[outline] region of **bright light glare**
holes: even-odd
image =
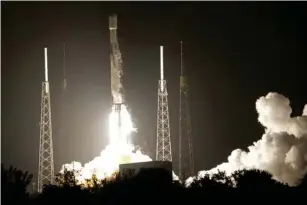
[[[126,106],[123,104],[119,105],[121,106],[120,113],[115,111],[115,105],[113,105],[112,110],[112,111],[109,116],[109,132],[110,142],[113,146],[113,144],[121,145],[127,143],[129,139],[130,135],[132,131],[135,131],[135,129],[132,122],[131,117],[128,111]],[[120,118],[120,123],[121,125],[119,127],[119,116]]]
[[[100,156],[96,157],[91,161],[87,163],[82,167],[81,163],[77,162],[73,162],[70,164],[66,164],[62,166],[60,173],[63,173],[66,168],[69,171],[74,171],[78,184],[87,185],[86,179],[91,179],[94,173],[99,180],[111,177],[114,173],[118,172],[119,164],[128,163],[140,162],[153,161],[149,156],[142,154],[140,150],[135,150],[134,146],[128,142],[131,132],[136,131],[133,125],[130,114],[128,111],[126,106],[122,104],[120,110],[121,120],[120,127],[118,122],[119,116],[115,109],[115,105],[113,105],[112,110],[109,116],[109,132],[110,144],[101,152]]]

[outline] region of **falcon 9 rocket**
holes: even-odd
[[[113,100],[113,111],[115,115],[114,118],[117,122],[116,124],[113,124],[112,132],[116,131],[116,135],[117,135],[116,139],[111,140],[122,143],[128,143],[128,136],[125,136],[124,131],[124,126],[122,113],[126,111],[126,107],[124,104],[124,97],[122,81],[123,72],[123,68],[122,57],[119,47],[117,36],[117,17],[115,14],[111,16],[110,15],[109,20],[110,39],[111,49],[110,55],[111,77],[111,89]]]

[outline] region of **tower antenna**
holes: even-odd
[[[48,63],[47,48],[45,48],[45,80],[42,84],[41,112],[40,125],[40,134],[39,157],[38,181],[38,192],[41,192],[44,184],[53,184],[54,176],[54,171],[53,150],[52,131],[51,114],[51,110],[50,93],[48,77]]]
[[[163,54],[163,46],[160,46],[160,79],[158,85],[158,100],[157,121],[157,129],[156,160],[159,161],[172,161],[171,141],[170,136],[169,112],[168,105],[168,98],[167,85],[166,80],[164,80]]]
[[[179,123],[179,162],[178,171],[180,180],[184,180],[188,177],[194,175],[194,157],[193,144],[191,132],[191,127],[189,107],[188,100],[188,88],[187,79],[185,76],[183,58],[183,41],[180,42],[181,48],[181,56],[180,54],[181,61],[181,65],[180,88],[180,107],[179,114],[180,112]]]

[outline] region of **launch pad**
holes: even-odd
[[[165,182],[172,182],[172,162],[168,161],[149,161],[147,162],[130,163],[124,164],[120,164],[119,167],[119,173],[121,178],[132,179],[130,178],[140,177],[143,179],[141,180],[146,180],[148,177],[148,180],[152,179],[156,179],[159,181],[163,180]]]

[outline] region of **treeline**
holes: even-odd
[[[230,178],[222,172],[212,176],[205,176],[201,178],[197,178],[187,187],[175,181],[169,180],[171,176],[163,170],[149,170],[140,174],[133,178],[129,179],[124,179],[118,175],[114,175],[112,179],[100,181],[94,176],[86,182],[86,186],[82,186],[77,184],[74,173],[67,171],[63,174],[56,175],[56,185],[45,185],[42,193],[31,194],[27,192],[27,187],[32,183],[33,175],[15,168],[4,169],[2,164],[1,181],[1,204],[27,204],[31,205],[56,204],[78,204],[82,205],[113,204],[143,204],[147,203],[172,204],[177,203],[181,204],[200,203],[218,203],[219,201],[229,203],[255,203],[263,200],[263,204],[269,198],[276,203],[291,199],[294,202],[305,199],[307,192],[307,177],[304,178],[299,186],[295,187],[291,187],[273,180],[271,174],[257,170],[246,170],[235,172]]]

